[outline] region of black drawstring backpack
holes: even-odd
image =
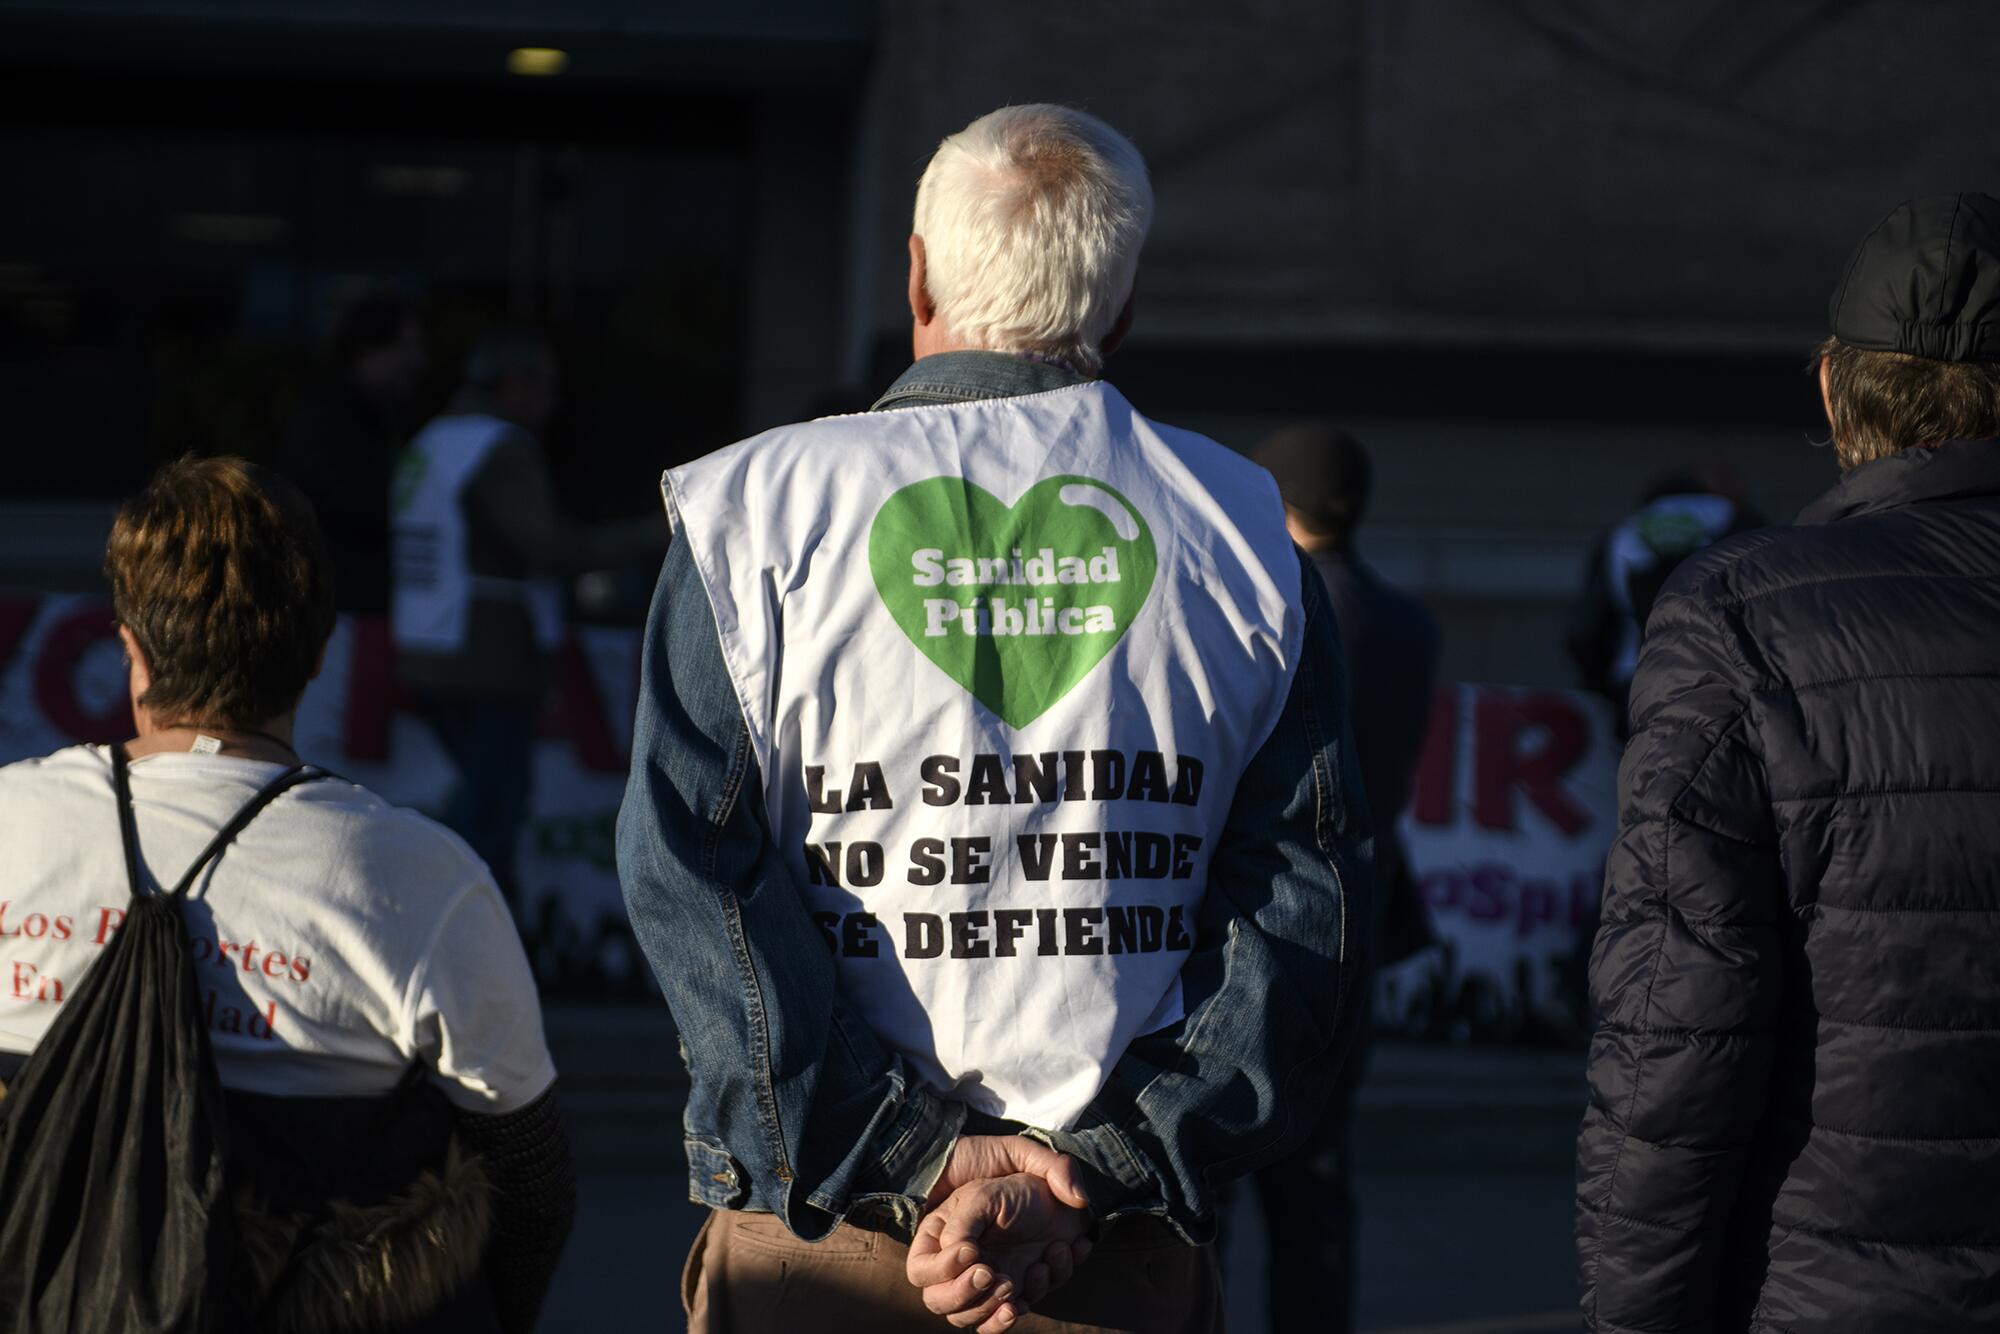
[[[323,773],[301,765],[275,778],[222,827],[171,892],[147,894],[142,884],[126,757],[113,746],[112,763],[131,900],[122,925],[68,999],[0,1102],[0,1334],[212,1334],[241,1326],[225,1299],[235,1237],[226,1174],[228,1141],[224,1105],[181,913],[184,895],[232,839],[278,795]]]

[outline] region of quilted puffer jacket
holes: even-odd
[[[1775,1334],[1914,1334],[2000,1329],[2000,439],[1913,449],[1856,468],[1788,529],[1768,529],[1720,543],[1678,570],[1653,612],[1632,700],[1633,737],[1621,770],[1621,810],[1590,973],[1602,1019],[1589,1054],[1591,1096],[1578,1147],[1578,1267],[1583,1311],[1591,1331],[1769,1331]]]

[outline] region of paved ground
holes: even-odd
[[[1363,1096],[1357,1139],[1362,1203],[1360,1328],[1370,1334],[1553,1334],[1577,1330],[1570,1270],[1570,1148],[1581,1107],[1580,1056],[1566,1052],[1387,1046],[1379,1048]],[[551,1011],[550,1028],[583,1161],[581,1216],[543,1322],[547,1331],[679,1330],[679,1267],[701,1216],[686,1200],[678,1130],[680,1083],[670,1027],[651,1007],[565,1006]],[[1257,1334],[1266,1329],[1258,1284],[1263,1240],[1253,1210],[1242,1210],[1227,1262],[1232,1334]]]

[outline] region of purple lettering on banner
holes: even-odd
[[[1509,915],[1513,876],[1512,869],[1500,863],[1484,862],[1474,868],[1470,876],[1471,900],[1467,906],[1467,915],[1476,921],[1487,922],[1502,920]]]
[[[1463,890],[1464,876],[1454,868],[1443,868],[1423,874],[1419,882],[1419,892],[1428,907],[1435,912],[1448,913],[1458,909]]]
[[[1518,894],[1517,936],[1526,937],[1539,927],[1556,919],[1558,885],[1545,878],[1533,878],[1521,882]]]

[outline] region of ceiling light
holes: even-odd
[[[568,53],[560,48],[523,47],[511,50],[507,58],[507,67],[510,73],[523,76],[540,77],[559,75],[565,71],[569,62]]]

